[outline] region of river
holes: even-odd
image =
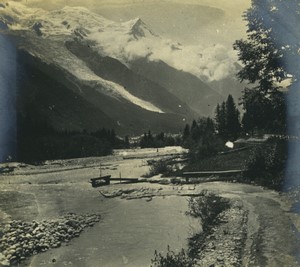
[[[111,199],[106,207],[110,210],[104,211],[103,220],[93,227],[88,229],[78,238],[73,240],[66,246],[37,255],[32,262],[31,266],[67,266],[90,267],[105,266],[109,267],[128,266],[136,267],[149,266],[154,256],[154,250],[166,253],[168,245],[173,250],[178,252],[183,248],[187,248],[187,238],[200,230],[200,225],[198,221],[185,214],[188,209],[188,202],[186,197],[173,196],[163,198],[158,196],[148,203],[145,199],[131,200]]]

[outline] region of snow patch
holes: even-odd
[[[81,60],[76,57],[70,52],[65,48],[58,45],[57,47],[53,46],[43,47],[40,46],[39,51],[32,52],[28,52],[34,56],[41,58],[45,62],[54,64],[61,67],[71,74],[84,83],[91,85],[99,91],[117,99],[125,99],[130,102],[148,111],[160,113],[164,113],[161,109],[149,102],[141,99],[133,95],[129,92],[122,86],[114,82],[106,80],[102,78],[97,75]]]
[[[121,23],[111,21],[82,7],[65,7],[61,10],[47,11],[39,9],[28,8],[19,3],[9,1],[9,7],[0,11],[0,19],[2,13],[10,16],[14,18],[14,23],[8,25],[12,30],[29,30],[34,31],[43,38],[50,38],[53,36],[63,35],[75,37],[90,41],[93,45],[100,53],[117,59],[126,65],[131,61],[140,58],[146,58],[151,61],[163,61],[176,69],[191,73],[200,78],[207,81],[221,80],[238,72],[236,66],[237,56],[235,51],[226,49],[223,45],[217,44],[213,47],[205,48],[198,46],[184,46],[173,41],[161,38],[153,33],[145,23],[139,18]]]

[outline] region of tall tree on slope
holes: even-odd
[[[288,89],[287,98],[287,112],[288,134],[300,136],[300,41],[300,0],[252,0],[252,7],[245,13],[244,18],[247,22],[248,29],[247,34],[247,40],[239,40],[235,42],[234,47],[238,52],[238,55],[244,66],[237,76],[242,80],[247,80],[254,85],[253,91],[263,95],[263,100],[269,102],[273,108],[272,114],[284,114],[283,107],[283,95],[280,91],[280,86],[279,82],[290,79],[291,84]],[[296,143],[289,149],[288,172],[296,174],[291,176],[296,177],[300,175],[300,167],[297,161],[300,154],[300,144]],[[244,95],[244,103],[251,104],[245,93]],[[290,182],[299,184],[299,181],[291,179]],[[284,124],[284,121],[279,124]]]
[[[216,126],[219,136],[221,136],[224,140],[228,140],[228,139],[232,141],[236,140],[239,135],[241,131],[241,127],[240,123],[239,116],[240,115],[238,109],[237,109],[233,98],[232,95],[229,95],[225,103],[225,100],[220,106],[218,103],[216,110],[216,117],[215,115]]]

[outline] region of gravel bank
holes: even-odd
[[[230,209],[226,210],[219,215],[221,219],[221,223],[212,229],[212,233],[206,238],[205,243],[200,252],[199,250],[199,258],[196,266],[235,267],[242,266],[243,252],[247,235],[247,212],[243,208],[241,202],[235,201],[232,205]]]
[[[56,248],[69,242],[73,237],[79,237],[81,232],[87,227],[92,227],[95,223],[99,222],[101,217],[97,214],[78,215],[71,213],[57,219],[49,220],[27,222],[15,220],[5,224],[0,229],[0,266],[7,266],[16,265],[27,258],[38,253],[47,251],[52,248]]]

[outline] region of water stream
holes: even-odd
[[[188,203],[185,197],[174,196],[172,197],[158,197],[149,202],[142,199],[136,200],[127,200],[115,199],[106,201],[111,201],[109,210],[105,211],[104,220],[86,231],[78,238],[73,240],[66,246],[43,253],[36,256],[31,266],[85,266],[92,267],[105,266],[109,267],[128,266],[136,267],[149,266],[154,256],[154,250],[165,253],[169,244],[171,250],[179,251],[183,248],[187,248],[187,238],[200,231],[200,225],[198,221],[184,214],[188,209]]]

